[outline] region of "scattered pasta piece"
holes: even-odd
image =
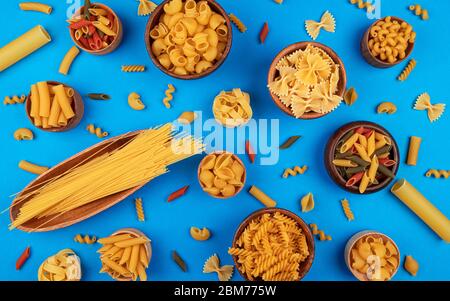
[[[76,46],[72,46],[67,52],[64,57],[60,65],[59,69],[59,73],[64,74],[62,75],[67,75],[73,62],[80,52],[80,51]]]
[[[196,120],[198,116],[197,115],[195,112],[189,111],[185,111],[177,119],[179,123],[184,124],[186,125],[191,123],[195,120]]]
[[[19,128],[21,129],[17,129],[14,133],[14,139],[19,141],[24,140],[32,140],[34,139],[34,135],[32,131],[30,129],[24,128]]]
[[[300,168],[299,166],[295,166],[292,168],[286,168],[283,173],[282,177],[285,178],[289,177],[290,176],[296,176],[299,174],[303,174],[307,171],[308,167],[309,166],[304,165],[304,166]]]
[[[330,235],[326,235],[324,231],[323,230],[319,230],[317,225],[312,223],[312,224],[309,225],[312,231],[312,234],[318,236],[319,240],[322,241],[326,240],[331,242],[332,238]]]
[[[301,138],[302,137],[298,135],[294,135],[294,136],[289,137],[284,143],[279,146],[279,149],[283,149],[282,150],[290,148],[297,140]]]
[[[411,11],[415,13],[414,14],[417,16],[420,16],[422,20],[428,20],[429,18],[429,14],[427,9],[423,9],[421,5],[417,4],[413,5],[411,5],[407,8]]]
[[[267,207],[276,207],[276,201],[275,201],[258,188],[256,186],[252,185],[249,191],[250,194]]]
[[[150,14],[155,10],[157,6],[158,5],[153,2],[148,0],[139,0],[138,12],[138,16],[146,16]]]
[[[381,102],[377,107],[377,113],[380,114],[384,113],[389,114],[394,114],[397,110],[397,108],[395,104],[391,102]]]
[[[249,140],[246,140],[245,145],[245,150],[247,155],[249,159],[252,164],[255,162],[256,153],[253,148]]]
[[[135,110],[142,110],[146,108],[145,104],[141,101],[140,97],[141,97],[139,94],[135,92],[131,92],[128,96],[128,103],[131,108]]]
[[[302,212],[308,212],[313,210],[315,206],[315,203],[313,194],[311,192],[307,194],[301,199],[301,208]]]
[[[142,198],[136,198],[135,201],[135,206],[137,217],[140,222],[144,222],[145,220],[145,213],[144,211]]]
[[[322,16],[320,22],[319,22],[312,20],[306,20],[305,23],[305,27],[308,34],[313,40],[316,40],[319,35],[322,28],[327,31],[335,33],[336,23],[334,16],[328,11],[326,11]]]
[[[414,108],[416,110],[425,110],[427,111],[430,122],[433,122],[437,120],[441,117],[445,110],[445,104],[441,103],[435,104],[431,104],[431,98],[429,94],[425,92],[424,94],[419,95],[415,103]]]
[[[48,5],[42,3],[34,2],[20,2],[19,5],[20,9],[26,11],[33,11],[49,14],[52,12],[52,7]]]
[[[422,139],[421,137],[413,136],[410,137],[408,152],[407,161],[407,165],[415,166],[417,163],[418,155]]]
[[[343,199],[342,201],[341,199],[341,204],[345,215],[349,222],[354,220],[354,215],[350,207],[350,204],[348,200],[347,199]]]
[[[21,169],[29,172],[35,174],[39,175],[45,173],[49,168],[44,166],[40,166],[29,162],[24,160],[21,160],[18,165]]]
[[[109,134],[108,132],[104,131],[99,127],[95,127],[95,125],[91,124],[89,124],[86,128],[86,130],[90,133],[95,135],[99,138],[103,138],[108,136]]]
[[[93,236],[77,234],[74,238],[74,241],[81,244],[95,244],[97,240],[96,236]]]
[[[234,23],[241,33],[242,33],[246,32],[247,28],[241,20],[233,14],[231,12],[229,15],[230,22]]]
[[[171,202],[180,197],[184,195],[189,187],[189,185],[187,185],[170,194],[167,200],[167,202]]]
[[[419,269],[419,264],[412,256],[408,255],[405,257],[404,266],[405,270],[413,276],[416,276]]]
[[[450,176],[450,170],[444,170],[430,169],[426,172],[425,176],[428,177],[441,178],[448,179]]]
[[[21,96],[15,95],[11,97],[9,96],[5,96],[3,102],[4,105],[21,104],[25,103],[26,97],[25,95],[19,95]]]
[[[172,258],[174,261],[180,268],[183,272],[187,272],[187,266],[185,262],[178,253],[174,250],[172,252]]]
[[[278,4],[282,4],[283,2],[283,0],[274,0],[274,2],[276,2]]]
[[[259,34],[260,43],[263,44],[264,44],[269,32],[269,29],[268,24],[269,23],[265,22]]]
[[[401,74],[396,78],[400,81],[405,81],[409,76],[414,68],[416,67],[417,63],[415,59],[411,59],[406,66],[402,71]]]
[[[211,234],[208,228],[205,227],[201,229],[198,228],[193,226],[193,227],[190,228],[190,233],[191,237],[195,239],[195,240],[202,241],[208,240],[210,238]]]
[[[24,263],[27,261],[30,256],[31,247],[30,249],[29,245],[21,254],[17,260],[16,263],[16,270],[20,270]]]
[[[375,6],[370,3],[372,2],[360,0],[350,0],[348,1],[352,4],[355,4],[359,9],[363,9],[365,8],[367,12],[372,12],[375,8]]]
[[[38,272],[38,281],[80,281],[82,276],[80,260],[78,256],[70,249],[64,249],[59,252],[55,255],[51,256],[44,261],[40,266]]]
[[[344,93],[344,97],[343,98],[345,103],[350,106],[354,104],[358,97],[358,95],[356,91],[353,87],[351,87]]]
[[[100,93],[91,93],[87,94],[88,97],[93,100],[110,100],[111,98],[108,94]]]
[[[223,91],[215,97],[213,104],[213,113],[216,120],[221,124],[225,126],[230,128],[240,126],[247,123],[252,117],[253,113],[252,109],[250,105],[250,95],[238,88],[236,88],[231,91]]]
[[[171,104],[170,103],[173,99],[173,93],[175,92],[175,88],[172,84],[168,84],[168,88],[165,92],[166,97],[163,100],[163,104],[164,104],[166,108],[170,109],[171,108]]]
[[[143,65],[122,65],[121,67],[121,71],[124,72],[129,72],[127,73],[135,72],[133,73],[140,72],[144,72],[146,69],[147,68]]]
[[[216,272],[218,275],[219,281],[229,281],[231,278],[233,274],[234,266],[232,265],[228,265],[220,266],[220,262],[219,258],[216,253],[206,260],[206,261],[203,267],[203,273],[211,273]]]

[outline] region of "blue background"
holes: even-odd
[[[86,113],[80,125],[74,130],[63,133],[48,133],[34,129],[27,119],[22,105],[0,107],[0,153],[1,157],[0,190],[2,208],[7,208],[12,200],[8,196],[21,190],[35,176],[19,169],[16,164],[23,159],[50,166],[100,141],[85,131],[86,124],[93,122],[116,135],[132,130],[146,128],[170,121],[186,110],[202,110],[204,119],[212,117],[211,105],[214,98],[220,91],[238,87],[250,93],[255,118],[280,118],[281,141],[294,134],[304,135],[298,143],[280,154],[280,162],[273,166],[249,165],[246,156],[240,156],[247,165],[248,176],[247,185],[255,184],[279,202],[279,206],[292,210],[308,222],[315,222],[334,238],[332,242],[316,242],[316,258],[306,280],[354,280],[345,265],[343,257],[344,246],[349,237],[360,230],[373,229],[386,233],[396,241],[403,255],[412,254],[420,264],[418,276],[414,278],[400,268],[395,280],[450,280],[449,258],[450,247],[386,189],[378,193],[362,196],[350,194],[337,187],[327,175],[322,157],[326,141],[339,126],[354,120],[370,120],[385,126],[394,136],[400,148],[402,159],[398,177],[405,177],[446,215],[450,217],[450,180],[425,178],[424,174],[428,168],[450,169],[449,151],[450,111],[433,125],[427,120],[426,113],[413,110],[412,105],[419,94],[429,91],[433,103],[448,101],[449,40],[450,35],[448,23],[449,1],[422,1],[429,11],[430,20],[425,23],[406,9],[411,1],[382,1],[382,16],[395,15],[409,21],[417,32],[417,43],[412,55],[419,63],[408,80],[403,83],[395,80],[405,63],[387,70],[373,68],[364,61],[359,52],[360,37],[371,23],[366,14],[346,1],[317,0],[313,1],[285,0],[281,6],[271,0],[219,1],[226,11],[236,14],[249,28],[243,35],[234,28],[233,46],[230,55],[220,69],[202,80],[183,81],[170,78],[153,66],[147,54],[143,38],[147,17],[137,17],[137,1],[103,0],[120,15],[125,30],[122,44],[113,54],[95,57],[84,52],[76,59],[68,76],[59,75],[58,69],[61,59],[72,44],[65,22],[66,1],[45,0],[55,8],[51,15],[19,11],[16,1],[4,1],[2,8],[8,18],[0,18],[0,46],[5,44],[39,23],[48,30],[53,39],[50,44],[0,74],[0,95],[28,93],[30,84],[44,80],[58,80],[73,86],[83,95],[90,92],[103,92],[111,95],[113,100],[104,102],[85,99]],[[214,253],[218,253],[223,264],[232,264],[232,258],[227,254],[235,229],[246,216],[263,206],[245,191],[230,200],[213,199],[202,192],[196,179],[196,167],[203,156],[197,156],[171,167],[170,173],[154,180],[136,194],[144,199],[147,220],[144,224],[137,221],[132,197],[100,214],[76,225],[55,232],[29,234],[19,231],[8,231],[9,213],[0,215],[0,257],[2,261],[0,280],[35,280],[38,267],[44,259],[64,248],[71,248],[82,258],[83,280],[110,280],[109,276],[98,273],[100,262],[95,252],[98,247],[78,244],[71,239],[78,233],[105,236],[122,227],[136,227],[144,231],[153,241],[153,256],[149,270],[150,280],[216,280],[216,275],[202,273],[203,262]],[[273,103],[266,89],[266,75],[273,57],[284,47],[295,42],[309,39],[304,29],[304,19],[319,20],[324,10],[330,10],[337,19],[337,33],[322,32],[317,40],[332,47],[341,57],[347,70],[348,86],[354,86],[360,95],[354,106],[341,105],[337,110],[323,118],[310,121],[297,120],[282,113]],[[422,136],[423,140],[418,166],[414,167],[404,165],[410,135]],[[206,242],[195,242],[188,233],[191,225],[210,228],[214,235]],[[300,213],[299,199],[310,190],[316,197],[316,207],[311,213]],[[133,91],[140,93],[148,109],[134,112],[127,104],[127,95]],[[284,168],[305,164],[310,168],[305,175],[284,179],[280,178]],[[399,111],[393,116],[375,114],[376,105],[383,101],[394,101]],[[20,127],[33,128],[36,140],[18,142],[13,139],[13,132]],[[171,110],[166,110],[161,101],[168,83],[173,83],[177,89]],[[120,71],[121,64],[145,64],[149,69],[143,74],[127,74]],[[349,198],[356,220],[348,223],[342,212],[340,200],[345,197]],[[32,255],[20,271],[15,270],[15,261],[27,245],[32,247]],[[187,184],[191,186],[186,196],[172,203],[164,201],[171,192]],[[189,271],[185,274],[171,261],[170,254],[175,248],[186,261]],[[258,34],[265,20],[271,29],[265,45],[258,44]],[[232,280],[242,279],[236,272]]]

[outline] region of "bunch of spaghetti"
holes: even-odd
[[[172,124],[169,123],[158,128],[143,130],[124,145],[118,148],[100,155],[93,155],[88,159],[69,170],[49,180],[43,185],[27,194],[20,195],[15,203],[22,205],[16,218],[10,225],[11,230],[33,219],[38,219],[46,217],[46,220],[55,218],[69,211],[103,198],[123,191],[143,185],[158,176],[167,172],[167,166],[201,152],[203,148],[201,141],[181,133],[175,134],[172,129]],[[113,139],[105,148],[117,140]]]

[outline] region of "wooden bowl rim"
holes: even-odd
[[[347,80],[346,71],[344,64],[342,60],[332,48],[323,44],[318,42],[308,41],[302,41],[289,45],[280,51],[273,60],[270,66],[267,78],[267,83],[270,84],[274,80],[277,73],[276,66],[281,59],[286,56],[298,50],[306,48],[310,44],[313,46],[320,48],[328,54],[332,58],[334,62],[340,66],[340,77],[338,87],[341,86],[342,92],[338,95],[342,97],[345,93]],[[292,113],[290,109],[283,104],[277,95],[273,94],[269,88],[269,92],[272,98],[275,103],[282,111],[291,116],[295,118],[294,114]],[[333,111],[326,113],[308,112],[296,119],[316,119],[322,117],[331,113]]]
[[[379,236],[384,240],[389,241],[393,244],[396,249],[398,254],[394,256],[398,258],[398,264],[396,268],[392,274],[389,280],[390,280],[395,276],[399,269],[401,260],[400,250],[395,242],[392,238],[385,234],[374,230],[365,230],[357,233],[352,236],[347,242],[345,248],[344,258],[348,268],[353,275],[360,281],[369,281],[366,275],[356,270],[351,267],[351,251],[355,246],[358,241],[367,236]]]
[[[400,163],[400,155],[398,146],[392,134],[386,129],[380,125],[369,121],[355,121],[343,125],[336,130],[329,139],[325,149],[325,165],[329,175],[337,185],[345,190],[353,193],[363,195],[377,192],[387,187],[395,178],[387,178],[378,184],[367,187],[366,191],[361,194],[356,186],[347,187],[345,184],[346,182],[338,172],[336,168],[332,163],[334,150],[340,138],[344,136],[349,131],[362,126],[371,128],[381,132],[392,140],[392,155],[397,163],[392,170],[393,174],[396,175],[398,171]]]
[[[117,47],[121,40],[122,24],[118,16],[112,8],[102,3],[91,3],[92,6],[98,6],[103,9],[107,10],[114,16],[117,28],[117,34],[114,40],[106,47],[99,50],[93,50],[85,48],[84,46],[75,39],[73,30],[69,28],[70,36],[75,45],[82,50],[91,54],[98,55],[102,55],[113,51],[115,47]],[[71,17],[79,16],[81,11],[85,8],[83,4]]]
[[[241,159],[235,154],[231,152],[224,150],[218,150],[205,155],[200,162],[197,171],[197,175],[198,181],[203,192],[204,191],[205,192],[210,196],[214,198],[221,199],[226,199],[234,197],[240,193],[243,189],[245,185],[246,179],[246,167]],[[234,195],[226,197],[222,196],[216,196],[209,193],[204,190],[204,187],[200,180],[199,176],[201,171],[201,168],[204,162],[203,162],[206,157],[210,155],[219,155],[224,153],[226,153],[232,155],[232,158],[237,161],[243,166],[244,170],[243,177],[242,186],[237,189]]]
[[[152,255],[152,250],[151,241],[146,234],[139,230],[134,228],[123,228],[116,231],[109,236],[112,236],[120,234],[129,234],[133,235],[137,237],[142,236],[148,239],[148,242],[144,244],[144,247],[146,251],[148,260],[148,264],[150,264]],[[109,273],[107,274],[111,276],[111,278],[112,278],[118,281],[131,281],[132,279],[127,277],[123,277],[115,278]]]
[[[150,32],[157,23],[161,15],[164,11],[163,10],[164,5],[172,0],[165,0],[160,3],[150,16],[147,22],[145,30],[145,42],[147,51],[154,65],[159,69],[166,74],[170,76],[178,79],[189,80],[193,80],[205,77],[218,69],[225,61],[228,56],[232,46],[232,35],[233,37],[231,22],[226,12],[219,3],[213,0],[206,0],[210,6],[213,11],[222,15],[226,21],[226,23],[228,30],[227,45],[225,49],[221,58],[213,64],[213,66],[209,68],[200,74],[196,74],[178,75],[162,66],[153,53],[151,47],[151,38],[149,34]]]
[[[73,89],[74,91],[73,101],[71,105],[73,110],[74,110],[75,116],[68,120],[67,125],[63,127],[51,128],[45,129],[41,127],[38,127],[34,125],[33,119],[30,115],[31,105],[31,91],[29,92],[25,101],[25,110],[28,118],[34,127],[40,130],[48,132],[64,132],[72,129],[76,127],[80,123],[82,118],[84,114],[84,103],[81,96],[78,91],[73,88],[73,87],[61,82],[55,81],[46,81],[47,83],[53,85],[63,85],[64,87]]]
[[[299,281],[304,278],[311,268],[315,257],[315,244],[314,237],[307,223],[300,217],[296,214],[289,210],[283,208],[273,207],[271,208],[263,208],[255,211],[249,214],[239,225],[234,234],[232,243],[232,247],[237,247],[236,243],[239,237],[251,221],[263,215],[263,214],[270,213],[270,214],[278,212],[287,216],[295,220],[305,235],[306,240],[308,245],[310,254],[308,256],[305,262],[302,263],[306,264],[300,272],[300,276],[298,280]],[[249,280],[245,274],[241,272],[240,268],[241,264],[237,260],[237,256],[233,255],[232,256],[236,269],[239,273],[244,279]]]
[[[412,52],[414,48],[415,42],[413,43],[409,43],[408,41],[408,46],[405,53],[406,53],[405,57],[393,63],[386,62],[379,59],[372,54],[368,47],[368,43],[370,36],[370,31],[372,28],[374,26],[379,22],[384,20],[387,16],[385,17],[377,20],[372,23],[366,31],[361,42],[364,43],[364,47],[367,48],[370,58],[377,62],[378,64],[382,65],[387,68],[390,67],[394,66],[404,61],[409,57]],[[392,20],[396,20],[400,23],[404,22],[408,24],[411,24],[401,18],[394,16],[390,16]]]

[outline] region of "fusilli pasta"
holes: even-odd
[[[124,72],[144,72],[146,68],[144,65],[122,65],[121,67],[121,71]]]
[[[230,21],[234,23],[239,30],[240,32],[244,33],[247,29],[247,28],[243,22],[237,17],[234,14],[230,13],[229,15]]]
[[[350,204],[348,200],[346,199],[342,199],[344,200],[341,200],[342,209],[343,209],[345,215],[349,221],[353,221],[354,219],[354,215],[350,207]]]
[[[372,12],[374,10],[375,6],[372,6],[370,2],[361,0],[349,0],[350,3],[355,5],[356,6],[360,9],[364,9],[364,7],[367,11],[368,12]]]
[[[312,223],[309,225],[312,231],[312,234],[318,236],[320,241],[322,241],[326,240],[331,241],[332,239],[333,238],[329,235],[326,235],[324,231],[317,228],[319,227],[315,224]]]
[[[448,179],[450,176],[450,170],[444,170],[430,169],[426,172],[425,176],[428,177],[441,178]]]
[[[304,166],[300,168],[299,166],[295,166],[292,168],[286,168],[283,173],[282,177],[285,178],[289,177],[290,176],[296,176],[299,174],[303,174],[307,171],[308,167],[309,166],[304,165]]]
[[[416,64],[417,64],[415,59],[411,59],[401,73],[397,78],[400,81],[405,81],[409,76],[412,71],[416,66]]]
[[[136,198],[135,201],[135,206],[138,220],[141,222],[144,222],[145,220],[145,215],[143,205],[142,198]]]
[[[93,236],[77,234],[74,238],[74,241],[78,243],[85,244],[92,244],[96,243],[97,239],[96,236]]]
[[[163,100],[163,102],[166,108],[170,109],[171,108],[171,104],[170,103],[173,99],[173,93],[175,92],[175,88],[172,84],[168,84],[168,88],[165,92],[166,97]]]
[[[9,96],[5,96],[4,99],[3,104],[6,105],[17,104],[21,104],[25,102],[26,98],[26,96],[24,95],[19,95],[21,96],[15,95],[11,97]]]
[[[96,127],[92,124],[89,124],[86,128],[88,132],[95,135],[99,138],[103,138],[109,135],[109,133],[105,131],[103,131],[100,127]]]
[[[423,19],[421,20],[428,20],[429,18],[428,10],[421,7],[423,6],[416,4],[415,5],[411,5],[407,8],[411,11],[415,13],[414,14],[417,16],[419,16]]]

